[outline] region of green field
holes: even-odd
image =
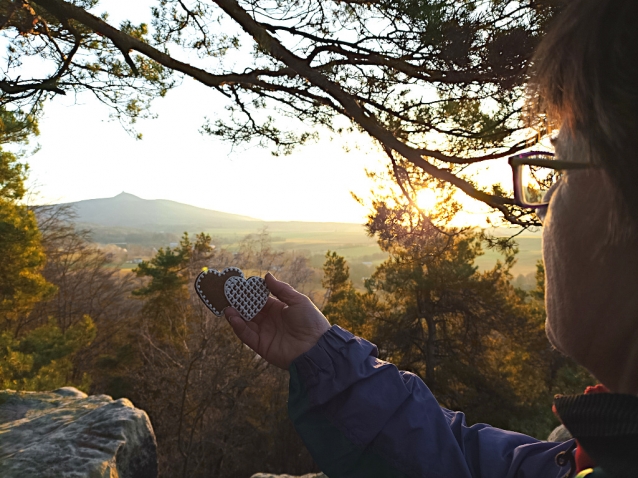
[[[541,259],[541,240],[540,236],[518,236],[515,240],[518,245],[519,251],[517,257],[517,261],[513,269],[514,276],[521,275],[526,275],[536,272],[536,262]],[[499,254],[488,249],[485,254],[476,261],[481,269],[486,269],[492,267],[496,261],[500,258]]]
[[[312,267],[320,268],[327,250],[335,251],[347,259],[353,272],[353,278],[357,284],[361,280],[354,274],[363,274],[362,277],[369,276],[375,266],[381,263],[387,256],[379,247],[374,239],[367,236],[362,226],[352,224],[292,222],[288,223],[267,223],[267,230],[270,235],[272,247],[279,250],[292,251],[310,255]],[[536,263],[541,257],[541,240],[539,235],[524,235],[516,238],[519,250],[516,263],[512,271],[514,276],[533,276],[536,270]],[[236,229],[226,228],[212,228],[204,231],[211,235],[215,244],[233,250],[237,250],[242,239],[250,234],[258,234],[264,226],[255,228],[244,227]],[[132,255],[146,259],[150,258],[152,248],[166,247],[165,239],[158,238],[158,240],[128,245]],[[490,269],[501,257],[500,253],[485,248],[485,253],[476,260],[480,270]],[[123,268],[134,268],[132,263],[123,264]],[[133,253],[137,246],[141,247],[138,253]],[[177,235],[173,234],[172,240],[177,240]],[[189,231],[193,235],[199,231]]]
[[[373,267],[381,263],[387,256],[378,246],[375,239],[367,236],[362,226],[346,224],[328,224],[324,227],[317,227],[314,222],[312,230],[299,230],[306,224],[302,223],[269,223],[268,228],[274,248],[282,250],[293,250],[311,255],[313,267],[320,268],[327,250],[335,251],[347,259],[351,268],[361,272],[369,269],[371,274]],[[512,270],[513,277],[528,276],[528,282],[536,271],[536,263],[541,257],[541,238],[538,234],[520,235],[515,239],[519,249],[517,261]],[[254,230],[229,231],[228,229],[213,229],[205,231],[220,239],[231,249],[238,247],[238,243],[245,235],[258,232]],[[490,269],[502,256],[494,250],[485,249],[485,253],[476,260],[480,270]],[[357,283],[357,278],[353,277]]]
[[[350,260],[359,260],[369,262],[382,261],[385,256],[379,248],[374,239],[367,236],[362,225],[342,223],[314,223],[292,222],[268,222],[265,226],[272,242],[273,247],[280,250],[305,252],[312,256],[319,255],[323,256],[329,250],[336,251]],[[221,244],[232,249],[237,248],[240,242],[246,235],[259,233],[261,228],[248,228],[236,229],[221,228],[205,230],[215,239],[220,240]]]

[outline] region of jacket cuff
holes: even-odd
[[[328,331],[323,334],[315,346],[294,360],[290,366],[296,367],[299,378],[303,383],[306,390],[310,391],[327,379],[337,386],[337,390],[332,389],[332,393],[346,388],[365,374],[365,362],[371,357],[378,357],[378,351],[377,346],[353,334],[337,325],[333,325]]]

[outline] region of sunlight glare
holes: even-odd
[[[423,189],[417,192],[416,202],[419,208],[426,213],[434,211],[437,203],[437,195],[433,190],[429,189]]]

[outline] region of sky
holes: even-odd
[[[285,220],[363,222],[368,211],[351,197],[351,191],[365,197],[373,186],[364,169],[380,169],[382,156],[371,149],[370,141],[358,135],[332,140],[325,134],[318,143],[298,148],[291,156],[273,157],[268,149],[232,145],[199,132],[207,117],[223,114],[223,96],[189,78],[163,98],[154,99],[152,110],[158,118],[138,122],[137,128],[143,135],[143,140],[137,140],[127,133],[118,122],[109,121],[109,109],[88,93],[78,96],[58,96],[45,106],[38,139],[39,151],[27,159],[30,166],[30,185],[37,194],[37,202],[55,203],[114,196],[124,191],[146,199],[167,199],[210,209],[250,216],[265,220]],[[127,2],[103,0],[97,10],[109,11],[109,22],[116,26],[125,18],[134,22],[149,21],[150,0]],[[363,150],[356,150],[357,143],[364,146]]]
[[[268,149],[237,147],[198,132],[207,117],[223,114],[222,98],[218,93],[188,78],[164,98],[154,100],[152,109],[158,118],[140,121],[136,127],[143,135],[143,140],[135,140],[118,122],[109,120],[109,109],[88,93],[78,96],[58,96],[47,104],[40,124],[39,151],[27,159],[30,166],[30,186],[38,195],[38,202],[55,203],[114,196],[124,191],[146,199],[167,199],[210,209],[249,216],[265,220],[283,220],[363,222],[369,210],[352,199],[351,192],[368,199],[373,183],[366,176],[366,169],[381,170],[384,157],[364,135],[355,134],[330,140],[325,134],[318,143],[298,148],[289,156],[273,157]],[[135,2],[134,6],[111,0],[100,3],[111,13],[110,22],[116,26],[125,15],[133,21],[146,19],[148,1]],[[463,201],[466,211],[461,215],[460,222],[481,224],[486,208],[469,199]],[[488,176],[505,177],[508,168],[501,161]]]
[[[289,156],[273,157],[266,148],[237,146],[234,151],[230,144],[199,133],[200,127],[215,108],[216,93],[188,79],[184,84],[154,102],[153,111],[158,115],[156,119],[142,121],[137,125],[144,138],[138,141],[127,133],[118,122],[109,121],[107,108],[87,94],[79,98],[80,104],[75,104],[72,98],[59,97],[45,106],[45,114],[40,124],[39,151],[28,159],[30,166],[30,184],[39,191],[41,200],[53,203],[114,196],[124,191],[146,199],[168,199],[210,209],[250,216],[266,220],[288,220],[362,222],[367,210],[352,199],[349,191],[365,196],[372,186],[365,173],[365,167],[380,168],[380,155],[369,151],[344,151],[345,141],[324,139],[318,143],[300,148]]]

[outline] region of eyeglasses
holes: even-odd
[[[546,152],[529,152],[510,157],[508,161],[512,169],[514,188],[514,199],[517,205],[526,208],[541,208],[548,205],[549,198],[545,199],[546,194],[549,190],[560,178],[565,170],[586,169],[594,166],[589,163],[581,163],[554,159],[555,154]]]

